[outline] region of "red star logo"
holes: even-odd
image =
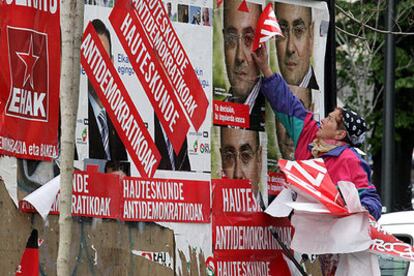
[[[25,65],[25,73],[24,77],[23,86],[24,87],[29,79],[30,79],[30,85],[34,90],[33,79],[33,69],[35,65],[39,58],[39,56],[34,55],[33,52],[33,39],[31,35],[30,40],[29,48],[27,53],[23,52],[16,52],[17,55]]]

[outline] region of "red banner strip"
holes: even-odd
[[[235,259],[248,258],[258,260],[277,253],[282,249],[277,241],[272,234],[273,231],[277,233],[279,237],[287,246],[290,244],[292,235],[292,228],[287,218],[273,218],[264,213],[256,199],[259,195],[254,195],[251,185],[248,180],[234,180],[224,179],[222,180],[213,180],[212,225],[214,255],[223,258],[229,258],[234,260],[234,255],[239,257]]]
[[[122,219],[126,221],[132,220],[133,221],[158,221],[206,223],[210,221],[210,200],[209,196],[210,192],[209,182],[205,181],[150,179],[127,177],[123,179],[123,214]]]
[[[133,9],[123,1],[117,2],[110,15],[110,21],[135,71],[137,76],[155,111],[173,147],[176,154],[178,154],[186,137],[190,126],[174,94],[174,90],[169,81],[166,73],[162,68],[160,59],[154,50],[148,38],[147,33],[142,22],[137,16]]]
[[[136,12],[137,16],[140,20],[148,37],[149,42],[156,53],[165,72],[174,89],[175,94],[184,111],[187,115],[197,131],[205,119],[208,106],[208,100],[194,70],[183,46],[172,24],[161,0],[146,0],[144,1],[132,1],[132,5]]]
[[[165,179],[126,177],[122,178],[116,174],[106,174],[90,171],[78,171],[74,172],[72,203],[72,216],[79,216],[118,219],[122,221],[159,221],[197,223],[210,223],[210,197],[205,195],[210,195],[210,185],[209,181],[196,181],[173,179]],[[35,212],[35,208],[25,201],[19,201],[19,209],[24,212]],[[55,204],[53,204],[50,214],[59,214],[59,195]]]
[[[214,107],[213,124],[218,125],[231,126],[245,128],[249,128],[250,126],[249,106],[247,105],[228,102],[219,101],[214,99],[213,103]]]
[[[141,176],[150,177],[154,175],[160,161],[161,156],[146,127],[143,121],[135,107],[110,59],[109,55],[105,50],[98,36],[91,23],[89,23],[85,31],[81,48],[81,63],[88,77],[99,97],[127,150],[135,164]]]
[[[247,256],[247,257],[240,254],[232,254],[232,256],[225,257],[219,256],[214,255],[215,263],[215,275],[219,276],[236,275],[258,275],[287,276],[292,275],[284,257],[281,251],[264,256],[253,256],[255,257]]]

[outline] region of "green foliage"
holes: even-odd
[[[385,77],[385,34],[372,29],[384,30],[384,18],[386,11],[386,1],[380,0],[378,1],[358,1],[351,3],[347,1],[337,1],[336,17],[337,37],[337,73],[338,91],[344,95],[343,102],[363,115],[364,115],[372,131],[369,141],[372,154],[381,148],[383,124],[383,96]],[[399,34],[395,36],[396,45],[395,64],[396,114],[395,118],[396,140],[401,141],[400,131],[408,131],[414,134],[414,46],[414,36]],[[400,0],[396,10],[396,31],[403,32],[414,32],[414,2],[410,0]]]

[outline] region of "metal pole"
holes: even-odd
[[[387,212],[393,211],[392,206],[393,192],[392,186],[397,184],[392,182],[395,178],[394,176],[395,152],[394,137],[395,93],[395,82],[394,78],[395,76],[394,72],[395,66],[395,43],[393,34],[386,34],[386,48],[385,71],[384,110],[384,124],[382,148],[382,192],[383,202]],[[394,26],[395,5],[394,0],[388,0],[388,4],[386,22],[386,27],[388,31],[392,31]]]
[[[335,109],[336,105],[336,99],[337,95],[336,86],[336,49],[335,26],[335,0],[325,0],[328,6],[330,19],[327,40],[325,60],[325,73],[324,90],[325,116]]]

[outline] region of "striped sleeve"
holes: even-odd
[[[291,91],[284,79],[278,74],[273,74],[270,78],[265,78],[262,84],[261,91],[265,96],[269,102],[278,119],[285,127],[289,135],[293,139],[295,147],[296,148],[300,135],[304,126],[304,122],[308,112],[300,101]]]

